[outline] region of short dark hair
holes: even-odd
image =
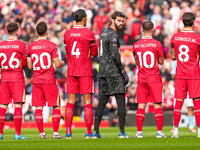
[[[81,22],[83,18],[87,17],[86,16],[86,14],[85,10],[81,9],[79,9],[73,13],[73,20],[75,20],[77,22]]]
[[[36,27],[36,32],[37,30],[38,35],[42,36],[46,33],[47,29],[47,24],[44,22],[42,21],[38,23]]]
[[[195,15],[194,14],[190,12],[185,12],[187,13],[183,14],[182,18],[184,26],[187,27],[191,27],[193,24],[195,19]]]
[[[18,31],[19,28],[17,23],[9,23],[7,26],[7,30],[8,34],[12,35],[13,34]]]
[[[125,18],[125,16],[122,12],[118,11],[116,11],[112,14],[111,18],[115,20],[117,17],[121,17]]]
[[[142,24],[142,27],[144,31],[149,31],[153,29],[154,27],[154,25],[151,21],[147,20],[148,21],[144,21]]]

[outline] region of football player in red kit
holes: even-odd
[[[1,75],[1,85],[0,112],[0,139],[3,139],[3,128],[5,120],[5,113],[9,103],[13,101],[15,109],[14,113],[15,135],[14,139],[28,139],[21,134],[22,114],[22,107],[24,102],[25,104],[25,81],[23,71],[23,66],[24,68],[27,64],[27,58],[25,54],[26,49],[26,45],[22,42],[17,40],[18,38],[18,24],[16,23],[11,23],[7,25],[8,39],[0,43],[0,56],[1,70],[2,68]]]
[[[64,37],[64,42],[66,45],[65,50],[66,48],[66,53],[68,57],[67,83],[67,87],[66,90],[68,94],[68,102],[66,108],[65,116],[66,124],[66,138],[71,139],[72,137],[71,128],[73,117],[74,103],[75,105],[77,94],[79,93],[83,95],[83,101],[85,106],[84,109],[84,115],[86,127],[86,131],[85,138],[90,138],[92,133],[91,128],[93,120],[92,94],[94,92],[93,77],[93,71],[92,66],[91,55],[96,57],[98,53],[97,49],[97,45],[95,41],[94,33],[91,31],[85,28],[87,20],[87,14],[82,8],[73,13],[73,20],[76,21],[76,25],[71,29],[65,32]]]
[[[144,122],[146,104],[151,101],[155,110],[155,118],[157,125],[157,133],[156,138],[166,138],[166,137],[163,132],[162,134],[163,122],[163,113],[161,104],[162,102],[162,92],[163,88],[161,76],[159,72],[160,70],[158,64],[163,64],[164,62],[164,57],[162,48],[162,44],[158,41],[152,38],[152,35],[154,31],[154,27],[153,23],[149,21],[145,21],[142,25],[142,30],[144,34],[144,37],[138,41],[133,45],[133,52],[134,58],[138,67],[138,81],[136,97],[137,98],[138,108],[136,115],[137,131],[135,138],[142,138],[143,136],[142,132],[143,120]]]
[[[182,18],[184,26],[184,29],[180,32],[176,34],[173,35],[171,41],[171,49],[170,53],[172,60],[177,60],[177,65],[175,79],[175,94],[176,102],[174,110],[174,133],[172,137],[173,138],[178,138],[178,129],[179,123],[181,116],[181,109],[184,101],[187,97],[187,92],[189,92],[189,98],[193,99],[194,108],[195,112],[195,118],[197,123],[198,129],[198,136],[196,137],[200,138],[200,84],[200,74],[199,59],[200,39],[200,35],[195,33],[192,30],[194,25],[195,15],[190,12],[186,12],[188,13],[183,14]]]
[[[52,138],[56,139],[63,138],[59,133],[58,135],[58,131],[60,120],[60,97],[58,87],[56,83],[53,65],[53,61],[57,69],[63,66],[64,66],[64,61],[60,61],[59,58],[56,47],[56,44],[47,40],[47,36],[48,32],[47,26],[45,22],[39,22],[36,27],[36,30],[39,38],[28,46],[27,54],[28,58],[28,65],[29,69],[33,69],[34,74],[33,75],[33,80],[32,101],[32,106],[36,106],[35,114],[36,122],[40,134],[40,138],[44,139],[47,138],[44,131],[43,126],[43,116],[42,112],[43,110],[43,106],[46,106],[46,102],[47,102],[49,107],[53,107],[52,119],[53,125],[53,134]]]

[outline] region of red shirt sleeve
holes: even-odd
[[[174,49],[174,34],[171,39],[171,49]]]
[[[22,43],[21,45],[22,59],[22,66],[25,66],[23,67],[27,66],[27,60],[26,51],[26,47],[25,43]]]
[[[199,34],[196,38],[196,43],[199,47],[200,45],[200,38]]]
[[[52,58],[56,58],[59,57],[57,50],[56,45],[53,45],[52,50]]]
[[[133,57],[134,56],[136,56],[135,51],[135,43],[132,48]]]
[[[96,42],[94,33],[92,32],[91,31],[89,38],[90,37],[89,41],[90,41],[91,55],[95,57],[98,55],[98,51]]]
[[[29,57],[30,57],[30,54],[31,46],[29,45],[26,52],[26,56]]]
[[[158,48],[157,46],[158,50],[158,57],[163,57],[164,56],[163,51],[163,47],[161,43],[159,41],[158,44]]]
[[[96,43],[95,36],[93,32],[91,32],[90,35],[90,40],[89,38],[90,42],[90,47],[98,45]]]

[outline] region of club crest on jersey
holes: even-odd
[[[114,37],[113,42],[116,43],[116,39]]]

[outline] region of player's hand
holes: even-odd
[[[65,62],[64,61],[60,61],[61,63],[62,68],[65,64]]]
[[[123,67],[122,72],[123,76],[125,80],[125,84],[126,86],[129,82],[129,78],[124,68]]]

